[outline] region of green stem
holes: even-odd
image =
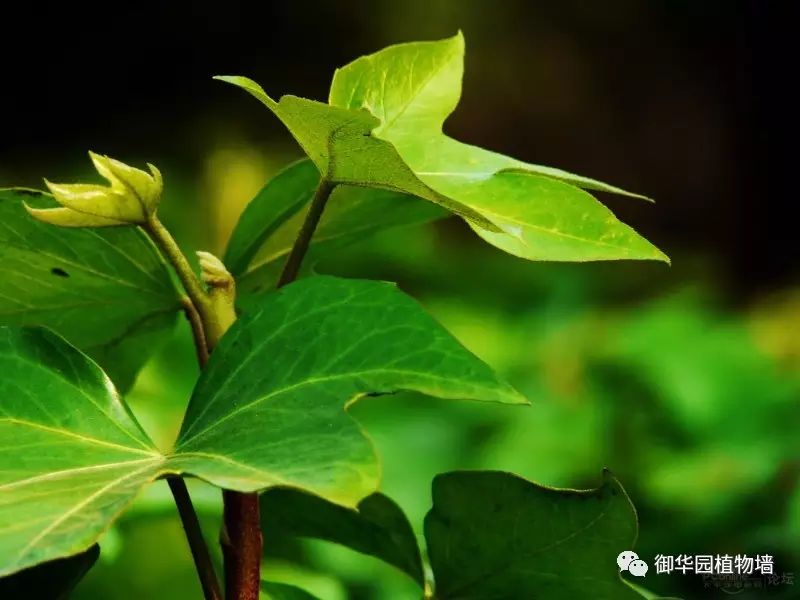
[[[323,177],[319,183],[305,219],[296,239],[279,280],[278,287],[282,287],[296,279],[302,262],[308,250],[312,236],[317,227],[329,197],[336,185]]]
[[[200,580],[205,600],[222,600],[220,587],[209,551],[202,534],[198,518],[190,497],[184,480],[179,477],[169,477],[167,481],[176,503],[190,549]]]
[[[142,227],[170,262],[179,278],[188,296],[182,299],[182,304],[193,333],[198,359],[202,368],[207,360],[209,348],[207,319],[214,324],[218,322],[213,312],[213,302],[204,289],[173,237],[155,215],[151,215]],[[222,600],[220,588],[207,545],[201,531],[198,518],[184,481],[178,477],[170,477],[168,482],[182,522],[202,587],[205,600]]]
[[[210,294],[205,291],[172,237],[154,215],[144,228],[171,261],[196,311],[186,310],[192,324],[199,356],[208,355],[236,318],[234,309],[235,289],[233,279],[215,257],[202,253],[200,257],[204,281],[211,286]],[[259,600],[260,569],[263,546],[258,495],[223,490],[224,524],[220,539],[224,558],[227,600]],[[323,178],[320,182],[280,278],[278,288],[296,280],[301,265],[335,184]],[[202,336],[197,329],[194,313],[202,324]],[[199,347],[204,342],[205,349]]]
[[[207,358],[227,330],[236,321],[235,304],[235,282],[220,260],[208,253],[199,252],[202,280],[210,287],[207,293],[174,239],[156,217],[151,216],[144,228],[171,263],[189,296],[189,303],[184,305],[192,328],[201,368],[205,366]],[[223,490],[224,522],[220,538],[224,561],[226,596],[227,600],[258,600],[260,589],[260,566],[262,555],[262,537],[260,523],[258,495]]]
[[[220,537],[224,561],[226,596],[229,600],[258,600],[260,591],[260,573],[263,545],[258,494],[223,490],[223,526]],[[213,350],[223,334],[236,321],[235,302],[235,282],[220,260],[208,253],[199,252],[203,281],[210,286],[209,298],[215,321],[214,327],[210,328],[206,325],[206,340],[209,351]]]
[[[260,524],[260,506],[257,494],[246,494],[225,490],[224,495],[224,528],[221,540],[225,560],[226,582],[226,597],[230,600],[257,600],[259,596],[260,576],[260,565],[263,547],[263,542]],[[325,179],[321,179],[303,224],[298,234],[278,283],[278,288],[295,280],[321,217],[328,199],[335,186]]]
[[[155,214],[149,216],[146,223],[141,226],[167,258],[173,267],[185,290],[204,322],[210,315],[210,300],[201,283],[177,243]]]
[[[195,307],[194,303],[187,297],[183,297],[181,301],[184,308],[184,312],[189,323],[192,332],[198,363],[201,369],[205,367],[209,357],[209,352],[202,321],[198,312]]]

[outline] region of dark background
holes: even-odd
[[[704,255],[733,301],[788,283],[797,271],[794,181],[795,97],[790,91],[797,67],[792,61],[794,11],[771,2],[669,0],[446,2],[442,0],[303,2],[118,2],[90,8],[80,4],[5,3],[0,38],[2,141],[0,145],[0,184],[36,183],[56,165],[81,161],[87,148],[122,157],[141,156],[160,165],[165,159],[188,169],[198,168],[214,139],[233,130],[257,143],[287,139],[278,124],[254,104],[209,78],[216,73],[250,74],[275,95],[288,92],[323,100],[333,68],[386,44],[405,40],[446,37],[463,28],[469,45],[464,97],[448,128],[456,137],[534,162],[559,166],[647,193],[659,202],[656,208],[613,199],[610,206],[664,249]]]

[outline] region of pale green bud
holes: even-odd
[[[161,175],[157,168],[149,164],[150,174],[108,157],[89,152],[90,156],[99,174],[109,181],[109,186],[90,184],[56,184],[45,180],[46,185],[55,199],[63,208],[37,209],[26,206],[29,213],[37,219],[56,225],[68,227],[98,227],[145,223],[149,216],[154,215],[164,186]]]

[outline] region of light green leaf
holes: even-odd
[[[75,587],[92,567],[99,556],[99,546],[95,545],[88,550],[77,555],[44,563],[0,579],[0,598],[12,600],[16,599],[29,598],[35,600],[67,600]]]
[[[261,581],[261,598],[264,600],[318,600],[317,597],[302,589],[294,586],[282,583]]]
[[[435,579],[437,599],[534,598],[538,600],[572,600],[578,598],[591,598],[595,600],[634,600],[642,598],[620,578],[616,561],[619,553],[632,549],[637,535],[636,513],[621,485],[610,475],[598,489],[586,491],[560,490],[539,486],[507,472],[453,472],[437,476],[433,484],[433,507],[425,519],[425,532],[429,556]]]
[[[336,71],[331,85],[329,105],[352,109],[365,108],[380,119],[381,125],[373,131],[374,135],[392,142],[416,172],[425,176],[446,176],[455,166],[455,174],[469,178],[484,178],[506,169],[517,169],[561,180],[582,188],[621,194],[639,198],[645,197],[599,181],[550,167],[527,163],[477,147],[464,144],[442,134],[442,127],[447,117],[455,110],[461,95],[463,73],[464,39],[460,31],[455,37],[438,41],[397,44],[370,55],[359,58]],[[420,142],[427,137],[432,144]]]
[[[462,216],[486,228],[494,230],[494,225],[477,211],[458,201],[442,195],[419,179],[409,168],[391,144],[372,135],[371,131],[381,123],[366,110],[348,110],[294,96],[285,95],[277,103],[269,97],[257,83],[244,77],[234,76],[219,76],[215,78],[243,88],[263,103],[283,122],[326,179],[339,184],[374,187],[414,195],[441,205],[454,213]]]
[[[239,220],[229,242],[224,261],[228,269],[237,279],[237,290],[241,294],[270,288],[275,282],[279,269],[292,247],[306,214],[310,200],[319,181],[318,171],[310,160],[302,160],[290,166],[274,177],[250,203]],[[334,190],[312,240],[312,246],[306,262],[312,261],[335,246],[361,239],[373,232],[385,228],[423,223],[447,215],[441,208],[407,195],[378,189],[340,185]]]
[[[257,309],[243,315],[220,341],[194,390],[178,440],[173,464],[218,486],[241,491],[255,491],[274,486],[294,486],[350,507],[376,490],[380,470],[373,447],[344,408],[362,396],[406,389],[444,398],[524,403],[524,399],[465,349],[415,303],[392,284],[312,276],[264,297]]]
[[[448,40],[397,45],[357,60],[336,72],[328,105],[287,95],[275,102],[254,81],[240,77],[219,77],[250,92],[281,119],[325,177],[333,182],[382,188],[408,193],[441,205],[466,219],[485,240],[508,252],[532,260],[566,260],[571,261],[633,259],[668,260],[666,256],[623,223],[581,187],[638,196],[607,184],[552,168],[534,165],[453,140],[442,133],[442,124],[459,101],[463,66],[463,39],[460,34]]]
[[[164,459],[123,404],[110,381],[97,365],[53,333],[40,329],[16,329],[1,327],[0,333],[0,406],[0,437],[3,447],[0,454],[0,576],[47,561],[83,551],[92,545],[114,519],[133,499],[142,487],[160,474]]]
[[[162,259],[144,234],[132,227],[107,228],[102,230],[59,228],[36,220],[25,211],[23,202],[35,207],[48,208],[55,204],[49,196],[33,191],[0,190],[0,325],[37,325],[52,329],[89,354],[107,369],[120,389],[128,387],[160,337],[172,328],[180,306],[177,292]]]
[[[343,507],[302,491],[283,488],[275,488],[264,493],[261,498],[262,525],[267,540],[278,533],[289,535],[320,539],[343,545],[358,552],[379,558],[406,573],[423,588],[425,583],[421,557],[415,534],[403,511],[388,497],[380,493],[375,493],[361,500],[355,509]]]

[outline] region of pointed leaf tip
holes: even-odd
[[[218,75],[213,77],[214,80],[225,82],[240,88],[249,93],[273,111],[277,104],[264,90],[257,82],[245,76],[225,75]]]

